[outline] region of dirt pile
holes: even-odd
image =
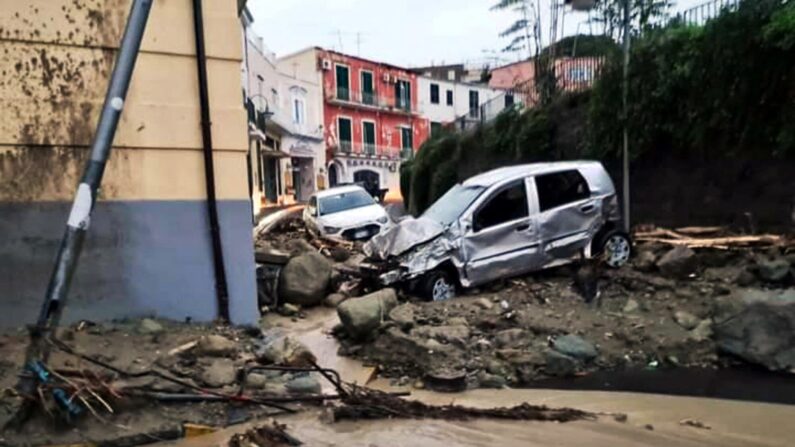
[[[335,332],[342,345],[340,352],[379,367],[384,375],[402,383],[451,389],[531,384],[547,378],[583,375],[602,370],[677,367],[725,368],[736,364],[739,358],[780,370],[789,365],[788,350],[795,350],[790,331],[776,336],[767,330],[763,335],[773,337],[776,341],[761,347],[746,338],[754,336],[738,327],[716,333],[720,303],[729,300],[739,306],[742,313],[748,300],[736,297],[755,291],[782,296],[793,283],[793,256],[777,248],[763,251],[698,249],[643,244],[631,267],[603,272],[599,283],[600,297],[594,304],[586,304],[573,286],[576,275],[573,266],[500,282],[446,302],[424,302],[402,295],[404,303],[385,314],[379,327],[363,339],[361,334],[352,337],[342,325]],[[784,328],[791,323],[778,313],[761,311],[770,317],[765,319],[757,312],[741,321],[752,323],[776,318],[774,328]],[[724,334],[741,338],[727,344]]]
[[[32,416],[19,431],[5,430],[0,436],[3,442],[14,444],[60,444],[76,442],[91,442],[110,445],[121,440],[152,436],[170,439],[184,435],[186,423],[218,427],[241,422],[254,417],[298,409],[305,402],[322,402],[320,382],[325,379],[313,367],[314,356],[303,345],[282,333],[251,328],[237,328],[179,323],[150,319],[108,323],[83,322],[60,330],[51,342],[51,357],[37,368],[27,367],[26,373],[36,373],[38,389],[35,396],[23,397],[14,390],[18,374],[23,370],[24,352],[29,338],[23,331],[0,336],[0,388],[5,390],[0,401],[0,424],[5,425],[24,398],[33,399],[37,406]],[[68,407],[58,394],[70,396]]]

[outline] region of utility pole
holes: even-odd
[[[630,0],[623,0],[623,79],[622,92],[623,114],[623,147],[622,154],[623,168],[622,177],[623,183],[623,204],[624,230],[629,233],[631,224],[630,219],[630,188],[629,155],[629,146],[628,123],[629,116],[628,101],[629,79],[630,47],[631,43],[630,28]]]

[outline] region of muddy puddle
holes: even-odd
[[[455,404],[484,408],[518,405],[524,402],[560,407],[571,407],[599,413],[625,413],[629,419],[621,423],[608,416],[601,416],[598,421],[584,421],[561,424],[538,422],[512,422],[489,420],[476,420],[464,422],[429,420],[392,420],[325,423],[320,409],[278,419],[286,425],[291,435],[312,446],[375,446],[418,445],[434,447],[499,445],[510,446],[586,445],[591,446],[791,446],[791,421],[795,419],[795,406],[721,399],[650,394],[654,392],[681,393],[690,383],[693,393],[714,396],[719,389],[729,390],[722,397],[741,399],[749,396],[736,393],[741,382],[709,382],[710,375],[703,371],[696,375],[707,382],[692,383],[692,376],[674,371],[635,372],[632,376],[596,377],[592,379],[556,383],[548,382],[541,386],[598,388],[599,381],[609,383],[609,389],[620,389],[626,377],[626,386],[643,393],[549,389],[511,389],[495,390],[479,389],[453,394],[436,393],[428,390],[412,390],[411,398],[434,405]],[[285,326],[314,352],[323,366],[337,369],[346,380],[365,384],[374,371],[354,360],[337,356],[337,341],[326,334],[336,322],[334,310],[319,309],[308,314],[307,318],[294,322],[274,317],[272,324]],[[243,432],[258,424],[253,422],[226,429],[208,436],[178,442],[172,445],[197,447],[225,445],[233,434]],[[385,378],[369,381],[369,386],[382,389],[405,390],[411,387],[392,387]],[[793,395],[790,383],[768,382],[782,393]],[[680,388],[642,386],[638,383],[678,383]],[[699,422],[709,428],[696,428],[682,423],[687,420]]]

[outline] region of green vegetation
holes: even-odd
[[[787,0],[750,0],[742,3],[738,12],[724,14],[701,28],[674,23],[664,28],[648,32],[634,43],[630,76],[630,107],[628,119],[632,157],[663,153],[677,156],[719,159],[723,157],[781,157],[790,160],[795,156],[795,2]],[[587,157],[609,161],[619,157],[622,126],[621,88],[622,74],[620,55],[610,56],[602,77],[590,93],[558,97],[548,105],[524,111],[508,110],[486,125],[464,134],[447,134],[428,141],[420,149],[415,159],[401,170],[401,186],[410,212],[416,215],[425,209],[451,186],[477,173],[507,164]]]

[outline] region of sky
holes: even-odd
[[[517,60],[521,55],[500,52],[510,41],[506,38],[500,38],[498,34],[519,17],[515,13],[508,11],[489,11],[496,0],[248,0],[248,6],[254,18],[254,31],[263,38],[266,45],[279,56],[312,46],[319,46],[407,67],[449,63],[462,63],[499,65]],[[564,35],[574,35],[579,28],[580,33],[600,32],[584,23],[589,14],[566,12],[564,24]],[[704,2],[704,0],[676,0],[675,10],[682,10]],[[548,22],[550,0],[541,0],[544,24]]]

